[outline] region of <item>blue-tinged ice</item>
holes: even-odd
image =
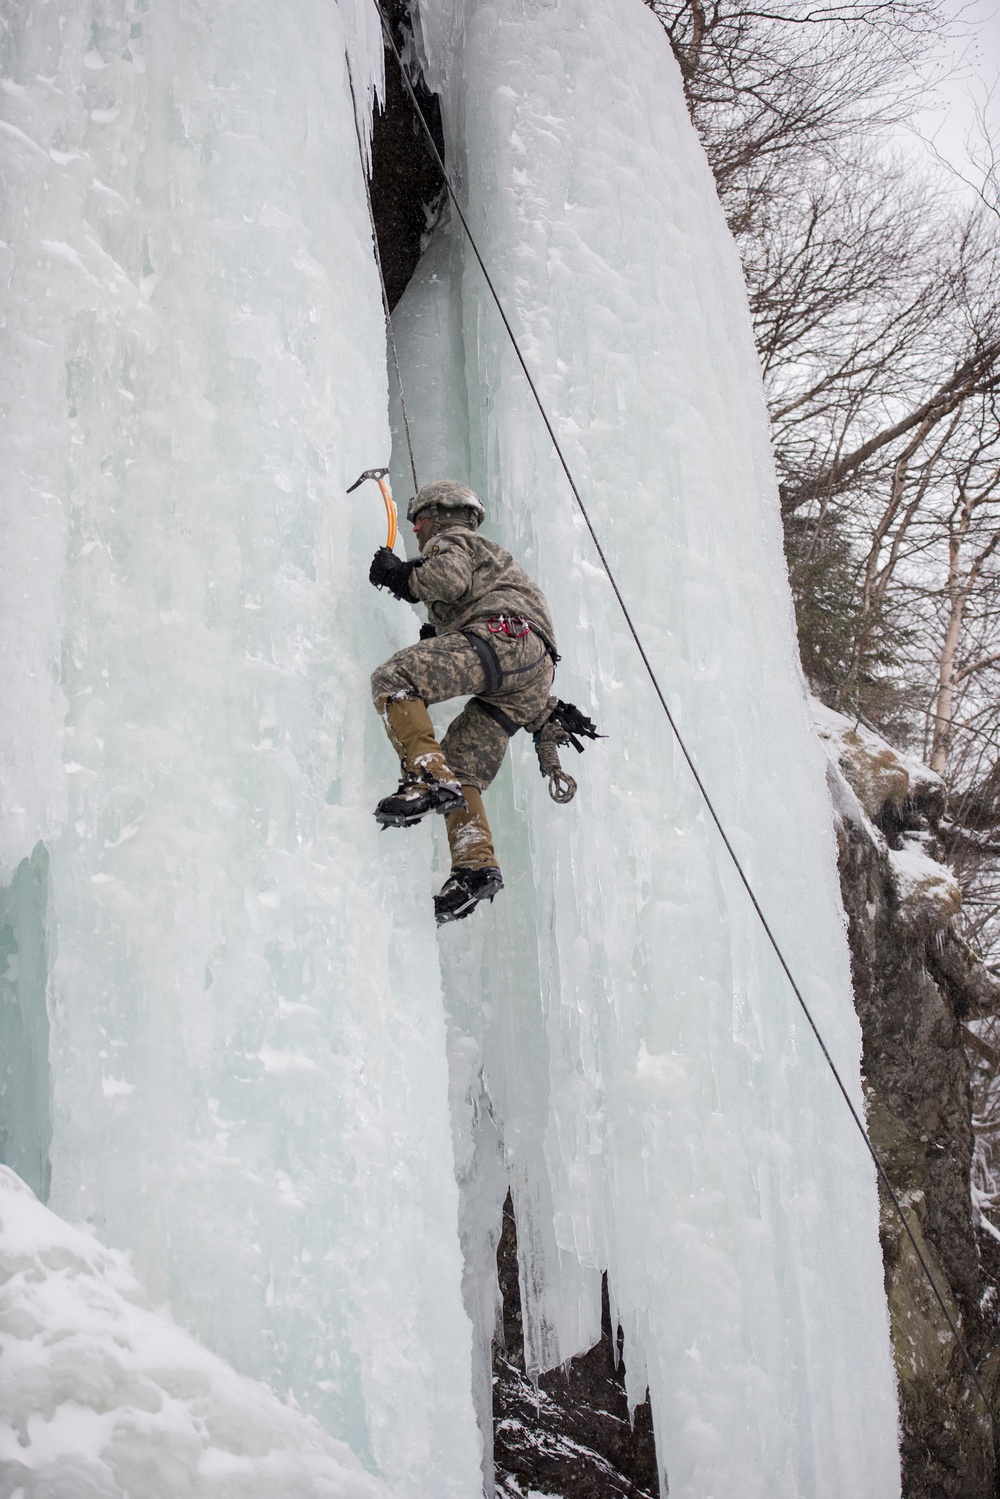
[[[367,560],[384,535],[379,498],[344,493],[360,471],[388,459],[384,330],[344,55],[349,41],[361,115],[381,77],[381,41],[371,7],[255,0],[115,0],[99,7],[28,2],[15,11],[3,35],[4,402],[13,426],[0,492],[11,520],[4,565],[3,864],[7,879],[40,839],[48,841],[53,1208],[92,1223],[107,1245],[129,1250],[147,1290],[216,1353],[317,1418],[400,1496],[465,1498],[479,1486],[480,1448],[470,1393],[471,1334],[462,1299],[442,1004],[434,930],[416,844],[379,842],[371,811],[393,761],[368,695],[368,672],[409,628],[367,585]]]

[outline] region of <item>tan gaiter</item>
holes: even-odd
[[[453,868],[477,869],[498,867],[491,834],[481,794],[477,787],[463,784],[462,788],[467,804],[467,810],[453,812],[446,817],[446,826]]]
[[[447,763],[435,736],[433,726],[425,704],[419,699],[389,699],[386,704],[383,718],[389,739],[399,755],[403,772],[415,775],[425,774],[442,781],[453,781],[457,779]]]

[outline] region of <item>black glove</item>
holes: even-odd
[[[437,634],[436,626],[429,622],[427,622],[421,625],[419,633],[419,637],[420,641],[432,638],[436,638]]]
[[[596,724],[575,705],[558,700],[547,722],[560,726],[566,737],[562,742],[571,744],[581,754],[584,747],[577,736],[581,736],[593,739],[606,737],[597,732]]]
[[[390,548],[383,546],[376,551],[369,572],[369,581],[376,587],[386,587],[399,600],[414,601],[409,590],[409,579],[412,572],[420,563],[422,559],[415,559],[402,562]]]

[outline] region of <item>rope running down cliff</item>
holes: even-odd
[[[763,929],[825,1059],[936,1300],[968,1368],[972,1382],[991,1421],[996,1436],[1000,1439],[1000,1419],[986,1394],[974,1362],[910,1224],[881,1159],[860,1116],[709,795],[692,756],[680,732],[585,505],[506,312],[479,249],[394,40],[390,26],[378,0],[374,0],[385,40],[399,68],[403,83],[419,119],[449,195],[480,268],[601,563],[668,723],[740,880],[745,889]]]

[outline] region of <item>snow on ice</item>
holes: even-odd
[[[106,1249],[91,1235],[65,1223],[41,1204],[11,1170],[0,1166],[0,1466],[5,1494],[70,1493],[74,1499],[157,1499],[272,1499],[279,1494],[305,1499],[390,1499],[384,1486],[365,1472],[350,1449],[277,1399],[268,1388],[239,1375],[150,1304],[123,1254]]]

